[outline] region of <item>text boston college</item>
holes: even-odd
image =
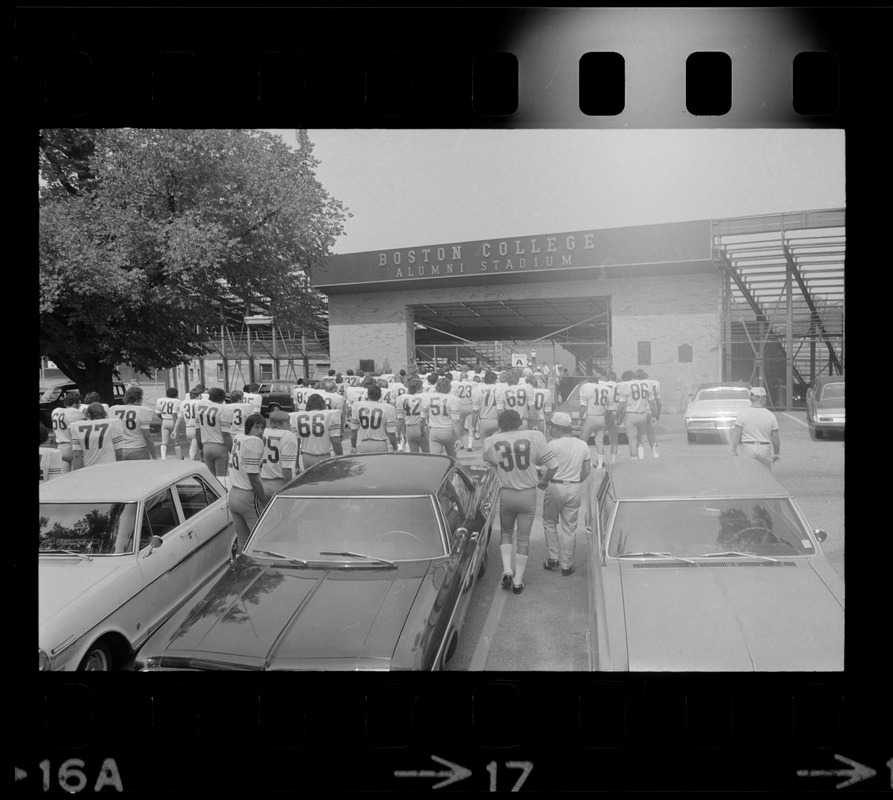
[[[462,251],[463,247],[478,251],[480,272],[547,267],[556,266],[554,253],[561,253],[560,266],[573,266],[571,252],[577,248],[578,237],[572,234],[564,237],[560,244],[558,235],[523,239],[502,240],[494,244],[490,242],[451,245],[407,250],[396,250],[378,253],[378,263],[380,267],[392,266],[396,268],[392,277],[426,277],[465,273]],[[595,248],[594,233],[582,234],[582,250],[591,250]]]

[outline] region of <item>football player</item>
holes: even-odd
[[[317,462],[330,458],[333,454],[339,456],[343,454],[342,443],[342,415],[340,410],[327,409],[322,395],[316,394],[308,397],[305,410],[289,414],[291,430],[299,437],[301,455],[304,471]]]
[[[240,551],[244,548],[252,530],[267,502],[265,491],[260,475],[265,449],[263,435],[266,425],[264,417],[259,414],[252,414],[245,421],[245,434],[238,434],[233,441],[228,463],[230,486],[228,495],[229,507],[236,532]],[[216,391],[212,388],[211,395]]]
[[[458,415],[458,409],[459,399],[451,393],[451,382],[449,377],[441,377],[434,383],[434,391],[423,394],[421,409],[422,417],[428,430],[430,453],[439,454],[445,452],[452,457],[456,457],[456,435],[454,425],[454,420]]]
[[[174,432],[180,414],[181,402],[178,398],[178,389],[171,387],[166,390],[165,397],[157,398],[155,412],[162,420],[161,429],[161,441],[160,451],[162,460],[166,459],[169,443]],[[179,460],[181,456],[178,444],[175,437],[176,453]]]
[[[420,452],[429,453],[429,448],[427,428],[421,414],[423,382],[417,378],[411,378],[408,384],[408,391],[399,397],[396,408],[398,420],[398,424],[402,420],[405,434],[406,446],[409,452],[416,453]]]
[[[510,410],[517,411],[521,419],[521,430],[526,429],[528,398],[529,398],[527,384],[519,385],[520,373],[516,370],[511,370],[506,377],[507,384],[504,388],[497,390],[496,401],[497,411]]]
[[[150,425],[154,417],[154,410],[142,404],[144,394],[142,388],[135,386],[131,386],[126,391],[124,397],[124,404],[112,407],[113,416],[121,420],[124,428],[124,439],[122,444],[123,460],[137,460],[156,459],[155,447],[150,434]]]
[[[222,430],[232,437],[241,433],[245,433],[244,422],[252,413],[256,413],[252,404],[245,401],[243,392],[239,390],[233,390],[230,396],[230,403],[224,405],[220,412],[220,422]]]
[[[649,378],[647,373],[641,369],[636,370],[636,379],[646,386],[652,402],[652,415],[646,428],[646,435],[654,457],[659,457],[657,444],[655,438],[655,425],[659,420],[661,410],[660,387],[659,381]]]
[[[224,431],[221,416],[224,407],[225,393],[221,387],[213,387],[209,392],[209,402],[198,406],[198,417],[196,427],[196,439],[198,444],[199,452],[203,454],[204,461],[213,475],[220,477],[227,475],[227,468],[230,461],[229,455],[233,446],[233,440],[228,431]]]
[[[58,448],[46,446],[50,436],[49,431],[43,423],[39,423],[40,428],[39,455],[39,482],[46,482],[62,475],[62,463],[61,453]]]
[[[62,475],[71,471],[73,459],[70,426],[84,418],[79,408],[81,397],[75,390],[67,393],[63,400],[63,407],[54,409],[51,414],[52,426],[57,447],[61,453],[62,465]]]
[[[354,453],[388,452],[388,442],[396,453],[397,449],[396,426],[397,418],[395,406],[381,401],[382,389],[376,382],[367,387],[366,400],[361,400],[352,405],[350,422],[351,434],[351,443]]]
[[[101,402],[101,395],[97,392],[89,392],[85,395],[79,408],[84,419],[87,419],[86,412],[89,405],[95,402],[99,402],[103,406],[107,416],[109,413],[109,405]]]
[[[608,405],[612,400],[613,390],[597,381],[584,383],[581,387],[579,394],[580,398],[580,416],[583,427],[581,439],[588,445],[590,437],[594,434],[597,454],[596,461],[596,468],[600,469],[604,464],[605,455],[604,448],[604,437],[607,425],[606,420]]]
[[[289,413],[275,408],[269,415],[269,426],[263,430],[264,454],[261,466],[261,480],[268,500],[298,473],[299,443],[296,434],[289,429]]]
[[[190,460],[200,460],[201,458],[196,437],[196,429],[199,407],[206,405],[206,401],[201,401],[201,390],[199,386],[191,388],[189,393],[189,397],[181,402],[181,410],[184,423],[184,427],[185,435],[189,444],[189,454]]]
[[[472,397],[474,416],[473,425],[477,427],[479,437],[482,442],[489,436],[496,432],[498,428],[496,401],[496,373],[492,371],[486,371],[482,383],[476,385]]]
[[[530,395],[528,399],[528,409],[530,428],[538,430],[546,434],[552,412],[552,392],[541,385],[541,379],[534,374],[525,380],[530,388]]]
[[[647,437],[646,431],[653,409],[647,386],[636,380],[634,371],[626,370],[622,376],[622,380],[617,387],[617,392],[619,397],[618,424],[622,420],[625,424],[629,445],[631,458],[644,459],[644,448],[643,439]]]
[[[123,460],[124,426],[119,418],[108,418],[102,403],[93,403],[88,407],[86,419],[72,426],[72,443],[74,456],[73,470],[98,464],[112,463]]]
[[[466,450],[473,451],[473,427],[474,415],[472,395],[475,385],[470,372],[465,372],[460,374],[460,379],[451,382],[451,392],[459,399],[457,416],[454,422],[457,449],[462,449],[462,438],[467,438]]]

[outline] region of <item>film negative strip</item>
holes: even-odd
[[[520,672],[514,663],[433,675],[352,671],[231,673],[36,673],[24,647],[16,647],[12,694],[16,793],[220,793],[486,791],[892,791],[893,773],[886,646],[890,626],[883,558],[886,536],[883,506],[857,471],[858,490],[850,495],[850,509],[866,504],[870,515],[848,550],[845,668],[829,672],[590,672],[587,668]],[[686,130],[719,129],[842,129],[846,134],[849,267],[877,263],[874,243],[882,244],[880,215],[886,184],[872,180],[886,150],[889,8],[777,8],[191,9],[33,7],[16,10],[15,142],[24,153],[24,131],[47,128],[256,128]],[[23,547],[16,560],[16,607],[24,600],[31,613],[14,612],[17,645],[33,640],[37,627],[36,578]],[[862,460],[867,472],[884,474],[883,444]],[[850,289],[871,284],[851,272]],[[23,187],[34,178],[19,167]],[[517,633],[537,646],[531,631]]]

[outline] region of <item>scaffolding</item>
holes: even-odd
[[[723,300],[723,377],[727,380],[744,380],[766,388],[774,408],[804,408],[806,391],[820,374],[844,374],[845,273],[845,209],[835,209],[718,220],[713,222],[713,261],[724,277]]]

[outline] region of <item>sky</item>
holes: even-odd
[[[843,130],[808,130],[798,129],[573,130],[535,129],[503,130],[408,130],[312,129],[308,132],[318,164],[316,176],[327,192],[345,205],[352,215],[332,250],[335,254],[507,237],[840,207],[845,207],[845,135]],[[273,130],[293,147],[295,142],[294,130]]]

